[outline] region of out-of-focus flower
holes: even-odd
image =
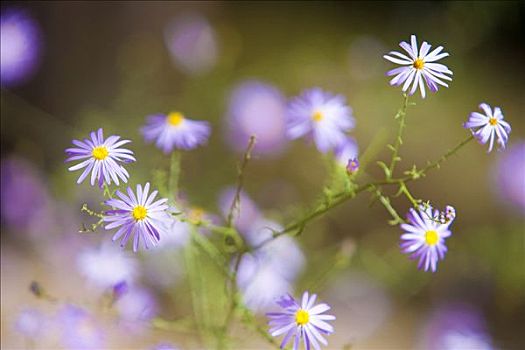
[[[449,85],[442,80],[452,81],[452,77],[446,76],[454,74],[446,66],[435,62],[450,55],[445,52],[441,53],[444,47],[440,46],[430,52],[431,45],[424,41],[421,45],[419,51],[415,34],[411,36],[411,44],[403,41],[399,44],[408,54],[409,56],[396,51],[392,51],[387,55],[382,56],[389,61],[404,66],[387,71],[388,76],[396,75],[389,84],[398,86],[403,84],[402,91],[406,92],[412,83],[412,87],[409,92],[410,95],[414,94],[418,86],[418,84],[422,98],[425,98],[426,92],[424,85],[426,84],[432,93],[438,91],[438,84],[447,87]]]
[[[178,350],[178,348],[173,345],[169,343],[161,343],[152,347],[151,350]]]
[[[11,9],[3,9],[0,18],[0,77],[1,85],[7,87],[12,87],[23,83],[33,76],[39,66],[42,48],[42,39],[40,27],[36,21],[24,11],[19,9],[9,8]]]
[[[444,241],[452,234],[449,228],[454,220],[455,216],[446,223],[441,223],[439,218],[440,214],[438,210],[434,210],[430,205],[422,205],[418,211],[411,207],[407,216],[408,224],[401,224],[401,228],[405,233],[401,235],[401,246],[403,253],[411,254],[410,259],[419,259],[418,265],[418,269],[422,268],[426,271],[430,270],[434,273],[437,269],[437,264],[439,260],[443,260],[447,249]]]
[[[497,142],[500,148],[501,149],[505,149],[511,129],[510,124],[503,120],[504,117],[499,107],[495,107],[493,112],[489,105],[485,103],[481,103],[478,107],[486,113],[472,112],[469,117],[468,121],[463,124],[464,128],[470,129],[472,133],[481,144],[485,144],[489,141],[489,147],[488,152],[492,151],[494,143],[494,139],[497,138]]]
[[[104,244],[98,248],[89,248],[84,250],[78,255],[77,262],[78,269],[87,280],[99,287],[105,289],[113,286],[123,281],[129,283],[133,282],[137,275],[137,262],[125,252],[109,244]]]
[[[263,312],[268,310],[273,304],[276,298],[292,290],[291,284],[280,274],[276,271],[274,266],[270,264],[259,256],[248,254],[244,254],[239,266],[237,278],[237,284],[242,295],[243,301],[248,308],[255,312]]]
[[[496,193],[516,206],[525,215],[525,142],[521,141],[513,146],[505,153],[497,164],[496,173],[496,188],[500,189]]]
[[[335,316],[323,314],[331,308],[328,304],[321,303],[314,306],[317,296],[316,294],[309,295],[308,291],[304,291],[300,305],[290,294],[281,297],[277,304],[286,311],[282,312],[267,313],[270,328],[269,333],[275,337],[285,334],[281,345],[281,349],[285,347],[287,343],[293,339],[293,350],[298,350],[302,339],[307,350],[312,346],[317,350],[320,349],[320,343],[326,346],[327,342],[323,335],[327,335],[334,332],[334,328],[327,321],[335,320]]]
[[[255,202],[243,191],[240,192],[240,203],[238,208],[234,211],[233,222],[235,227],[241,232],[247,232],[255,221],[261,217],[261,213]],[[219,208],[224,218],[226,219],[229,213],[236,191],[236,189],[232,187],[228,187],[222,191],[219,197]]]
[[[251,246],[255,247],[264,242],[268,242],[256,251],[255,254],[262,263],[274,268],[275,272],[281,275],[290,282],[294,281],[303,268],[305,263],[305,258],[303,252],[297,244],[293,237],[287,235],[283,235],[272,240],[273,232],[283,231],[283,227],[277,223],[260,217],[252,226],[250,230],[245,235],[247,241]],[[286,260],[286,264],[282,263]]]
[[[121,238],[121,246],[124,247],[132,235],[134,236],[133,245],[133,251],[137,252],[141,240],[145,247],[149,249],[150,244],[154,246],[158,243],[162,236],[166,236],[166,230],[172,219],[166,211],[168,207],[167,203],[168,199],[165,198],[154,201],[158,191],[154,191],[149,194],[150,185],[147,182],[143,189],[141,185],[137,185],[137,196],[129,186],[127,189],[127,195],[117,190],[116,194],[120,199],[113,198],[106,201],[105,204],[117,209],[107,210],[103,219],[106,224],[105,229],[108,230],[118,227],[120,227],[113,237],[113,242]]]
[[[266,83],[258,81],[247,81],[238,85],[232,92],[229,101],[228,111],[226,115],[227,123],[227,128],[226,132],[227,140],[233,149],[239,152],[246,150],[250,136],[256,135],[256,143],[254,149],[254,153],[260,155],[278,155],[283,151],[288,141],[285,135],[286,111],[286,102],[284,97],[280,91],[275,87]]]
[[[163,114],[157,114],[148,116],[146,125],[141,130],[147,143],[155,140],[155,145],[165,153],[167,154],[176,149],[191,150],[201,145],[206,144],[211,132],[211,128],[208,122],[204,121],[198,121],[189,119],[179,112],[172,112],[167,115]]]
[[[218,56],[218,47],[215,31],[206,18],[196,13],[186,13],[175,18],[166,26],[164,36],[166,45],[171,55],[173,62],[181,69],[191,74],[202,74],[207,72],[215,66]]]
[[[325,153],[331,150],[345,142],[347,138],[346,132],[350,130],[354,127],[355,121],[352,115],[352,110],[346,103],[345,98],[341,95],[336,95],[326,92],[319,88],[315,88],[304,91],[300,96],[293,98],[288,106],[287,123],[287,136],[292,139],[303,137],[312,138],[320,152]]]
[[[131,286],[128,291],[128,292],[121,297],[115,304],[121,318],[126,321],[133,322],[147,322],[157,315],[160,310],[154,295],[149,290]]]
[[[40,337],[43,333],[46,326],[47,319],[41,312],[35,309],[29,308],[20,312],[17,318],[15,325],[15,329],[20,333],[26,337],[30,339],[36,339]]]
[[[334,150],[334,154],[337,162],[343,167],[347,167],[348,163],[350,159],[356,159],[358,156],[358,146],[356,141],[352,137],[348,137],[345,141],[338,145]]]
[[[20,229],[29,229],[34,220],[49,213],[50,200],[43,181],[32,164],[21,158],[13,157],[2,159],[0,169],[1,174],[0,179],[0,195],[2,204],[1,209],[2,221],[8,225]]]
[[[460,349],[491,350],[493,349],[491,338],[487,331],[485,321],[480,312],[471,306],[466,304],[451,304],[449,305],[442,305],[431,314],[424,327],[418,348],[422,348],[430,350],[456,350]]]
[[[129,140],[120,140],[120,136],[113,135],[104,140],[102,127],[96,132],[92,131],[90,135],[91,139],[84,139],[84,141],[74,140],[71,142],[78,148],[69,148],[65,151],[68,156],[66,162],[79,160],[83,160],[82,162],[69,168],[68,171],[75,171],[84,168],[86,168],[77,181],[79,185],[88,175],[91,170],[91,185],[93,186],[98,178],[98,185],[102,188],[104,183],[110,185],[112,180],[119,186],[119,178],[126,183],[129,175],[125,168],[117,162],[123,162],[127,163],[136,161],[132,151],[120,147],[130,142]]]
[[[68,304],[60,311],[57,318],[58,328],[60,329],[63,346],[69,349],[99,349],[104,348],[104,334],[97,320],[86,310],[77,306]]]

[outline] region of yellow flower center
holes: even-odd
[[[109,153],[107,148],[104,146],[98,146],[92,149],[92,156],[97,160],[103,160],[107,157]]]
[[[424,65],[424,63],[423,59],[419,58],[417,58],[413,63],[413,67],[418,70],[419,70],[423,69]]]
[[[138,205],[139,206],[134,207],[132,211],[132,215],[133,217],[136,221],[140,221],[145,219],[147,215],[147,210],[144,206]]]
[[[437,232],[433,230],[428,230],[430,231],[426,231],[425,236],[425,241],[427,245],[432,246],[436,245],[438,243],[439,237],[438,233]]]
[[[168,114],[167,119],[168,123],[173,126],[177,126],[181,124],[184,120],[184,116],[179,112],[172,112]]]
[[[314,112],[312,116],[312,120],[314,120],[316,122],[320,122],[324,117],[322,113],[318,111]]]
[[[493,126],[497,125],[498,121],[496,118],[493,117],[489,119],[489,124]]]
[[[191,210],[190,211],[188,217],[189,221],[194,224],[197,224],[201,222],[205,213],[204,209],[197,207],[195,207]]]
[[[308,323],[309,321],[309,315],[307,311],[303,309],[299,309],[296,313],[295,318],[297,324],[300,325],[304,325]]]

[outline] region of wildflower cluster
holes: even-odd
[[[176,185],[180,164],[180,152],[192,150],[207,143],[212,131],[209,122],[190,119],[180,112],[150,115],[141,130],[146,142],[152,143],[164,153],[172,155],[170,178],[164,183],[154,183],[159,188],[167,188],[158,199],[158,190],[149,190],[151,181],[133,188],[110,190],[111,185],[119,186],[132,178],[124,166],[136,161],[133,151],[122,147],[131,142],[115,135],[104,138],[101,128],[82,141],[73,139],[74,147],[66,149],[67,162],[80,161],[67,169],[72,171],[83,170],[76,183],[81,183],[90,175],[90,183],[104,189],[106,211],[96,214],[106,230],[115,230],[113,241],[119,240],[122,248],[132,239],[134,253],[143,245],[147,250],[173,234],[177,223],[183,223],[191,242],[197,245],[208,257],[219,265],[229,286],[230,308],[219,338],[220,345],[227,341],[228,330],[238,310],[244,311],[243,321],[257,324],[251,313],[266,309],[276,300],[282,311],[268,313],[271,337],[282,336],[281,349],[291,342],[295,350],[303,343],[306,348],[320,349],[320,344],[327,345],[325,336],[335,332],[330,322],[336,317],[324,313],[331,308],[327,303],[315,304],[317,295],[304,292],[299,303],[290,294],[294,280],[304,264],[304,255],[291,237],[280,237],[286,234],[299,234],[312,221],[338,205],[356,197],[360,192],[370,192],[386,209],[392,217],[391,224],[401,227],[401,251],[416,260],[418,269],[436,272],[439,261],[443,260],[447,251],[446,241],[453,234],[450,228],[456,217],[456,210],[450,205],[440,212],[429,202],[418,199],[410,192],[408,184],[423,177],[429,171],[438,167],[473,138],[484,144],[489,143],[489,153],[493,148],[495,140],[501,149],[506,147],[511,129],[499,107],[491,108],[486,102],[479,105],[484,114],[473,111],[463,126],[472,132],[468,138],[434,162],[428,162],[425,167],[406,170],[403,176],[396,176],[395,166],[399,160],[409,98],[419,88],[422,99],[426,97],[425,85],[432,92],[438,92],[438,86],[448,87],[453,73],[446,65],[437,62],[450,55],[440,46],[434,49],[425,41],[418,47],[416,36],[412,35],[409,43],[403,41],[399,44],[405,53],[392,51],[383,58],[401,66],[387,72],[391,85],[401,86],[404,97],[403,105],[396,116],[399,123],[398,135],[394,145],[387,145],[392,152],[391,162],[377,161],[386,177],[364,183],[360,177],[366,164],[360,164],[357,143],[348,133],[357,125],[353,113],[344,96],[327,92],[319,88],[308,89],[289,101],[286,108],[283,134],[291,140],[302,138],[312,141],[320,153],[333,153],[332,161],[346,170],[344,188],[326,188],[322,202],[317,207],[283,227],[264,218],[255,204],[243,191],[243,172],[257,141],[256,135],[251,137],[239,169],[238,186],[221,199],[222,220],[202,211],[182,209]],[[405,196],[410,206],[405,220],[391,204],[391,198],[382,188],[389,186],[397,188],[397,196]],[[251,86],[252,90],[262,91],[279,110],[281,95],[266,86]],[[236,106],[232,108],[233,120],[240,122],[246,106]],[[273,136],[282,133],[280,129],[267,138],[272,141],[262,151],[272,150]],[[223,239],[220,246],[211,237],[218,234]],[[282,149],[280,142],[274,149]],[[245,124],[243,130],[252,130]]]

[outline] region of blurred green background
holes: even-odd
[[[417,94],[410,99],[417,105],[408,109],[407,126],[400,170],[435,159],[468,135],[461,125],[481,101],[500,107],[512,127],[509,146],[525,139],[525,92],[524,1],[392,2],[5,2],[1,5],[27,8],[42,27],[44,46],[42,62],[35,76],[23,86],[1,90],[1,158],[14,155],[30,160],[44,174],[53,198],[68,203],[78,203],[84,194],[94,191],[86,184],[75,186],[76,174],[68,173],[62,160],[71,139],[84,137],[88,132],[103,126],[106,135],[117,134],[131,140],[138,162],[130,167],[134,184],[151,179],[151,168],[166,168],[168,159],[151,145],[144,145],[139,130],[147,114],[180,110],[192,118],[211,121],[213,131],[208,146],[184,154],[181,184],[191,203],[211,212],[217,212],[217,195],[224,186],[235,184],[237,154],[225,142],[228,99],[236,85],[248,79],[262,80],[279,88],[288,99],[315,85],[346,96],[358,124],[352,134],[363,151],[373,142],[391,142],[398,127],[393,118],[402,101],[401,90],[389,85],[385,72],[392,67],[381,55],[398,48],[398,43],[413,34],[435,46],[443,45],[450,56],[443,61],[455,73],[449,89],[444,88],[422,100]],[[325,278],[320,287],[320,294],[345,273],[359,271],[380,284],[393,301],[393,310],[380,328],[354,348],[414,348],[420,323],[431,309],[444,302],[467,301],[484,313],[496,348],[519,349],[525,345],[525,225],[523,213],[498,195],[496,168],[503,153],[486,154],[486,147],[472,143],[427,177],[411,185],[412,192],[419,198],[430,200],[439,207],[454,205],[458,214],[449,243],[449,253],[436,274],[422,272],[398,250],[400,230],[387,224],[388,213],[364,194],[309,225],[298,239],[309,262],[298,288],[311,286],[311,280],[323,271],[322,264],[345,243],[356,247],[349,263]],[[296,140],[278,157],[256,157],[247,168],[245,188],[268,216],[284,224],[291,221],[294,209],[312,204],[325,186],[327,173],[324,160],[314,148]],[[173,18],[196,12],[208,19],[217,36],[217,62],[209,71],[191,75],[174,65],[164,42],[164,28]],[[20,336],[13,333],[9,325],[19,304],[33,302],[29,294],[12,299],[34,277],[44,281],[52,271],[31,268],[43,258],[26,247],[17,232],[2,227],[2,260],[7,256],[23,257],[25,265],[20,275],[9,273],[2,262],[2,348],[20,347]],[[393,202],[400,213],[405,213],[410,204],[403,197]],[[349,340],[335,334],[330,346],[340,349]],[[381,147],[377,159],[389,159],[389,153]],[[347,325],[340,322],[337,332],[344,335]],[[380,169],[366,169],[372,175],[381,176]],[[109,240],[107,233],[89,239]]]

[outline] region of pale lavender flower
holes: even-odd
[[[135,323],[141,323],[149,321],[157,315],[159,311],[159,306],[153,293],[147,289],[135,287],[130,287],[127,292],[123,295],[119,299],[115,304],[121,318],[125,321]]]
[[[106,224],[105,229],[108,230],[119,227],[113,238],[113,242],[121,238],[121,246],[124,247],[130,238],[134,235],[133,244],[133,251],[137,252],[141,240],[147,250],[151,245],[155,246],[166,232],[172,219],[166,211],[168,207],[166,198],[154,201],[158,191],[154,191],[149,194],[150,185],[147,182],[143,189],[141,185],[137,185],[136,195],[130,187],[127,188],[127,195],[119,191],[116,191],[116,196],[121,199],[114,198],[107,200],[105,204],[114,208],[114,209],[106,211],[103,219]]]
[[[292,285],[285,277],[276,270],[274,265],[268,264],[266,260],[258,255],[244,254],[240,263],[237,276],[237,285],[241,293],[243,302],[251,311],[259,313],[270,310],[276,298],[292,290]]]
[[[0,174],[0,196],[2,204],[1,209],[2,224],[3,223],[18,229],[30,229],[34,222],[43,217],[50,217],[51,200],[42,177],[34,166],[29,161],[13,156],[1,159]]]
[[[39,66],[42,48],[42,39],[41,30],[38,24],[29,14],[22,10],[13,8],[2,10],[0,18],[0,81],[2,86],[11,87],[19,85],[25,82],[33,76]]]
[[[275,337],[285,334],[281,344],[281,350],[285,347],[288,342],[293,340],[293,350],[298,350],[302,339],[307,350],[312,346],[317,350],[321,349],[319,343],[326,346],[327,342],[324,336],[334,332],[334,328],[327,321],[335,320],[335,316],[323,314],[331,308],[328,304],[321,303],[314,306],[317,296],[316,294],[309,295],[308,291],[304,291],[301,302],[299,304],[292,296],[288,295],[283,296],[277,303],[285,312],[281,312],[267,313],[270,328],[269,333]]]
[[[525,143],[523,140],[512,146],[508,151],[504,153],[502,158],[498,162],[496,170],[496,186],[498,195],[508,201],[512,204],[525,215]]]
[[[481,144],[485,144],[489,141],[489,147],[488,152],[491,152],[493,148],[495,137],[500,149],[505,149],[511,130],[510,124],[503,120],[504,117],[500,108],[495,106],[494,111],[487,103],[480,103],[479,108],[483,110],[485,114],[482,114],[478,112],[472,112],[469,117],[468,121],[463,124],[463,127],[470,129],[472,133]]]
[[[410,259],[419,259],[418,268],[427,271],[430,269],[434,273],[437,269],[437,264],[439,260],[443,260],[447,249],[444,241],[452,234],[449,228],[455,218],[455,209],[454,214],[448,222],[442,223],[440,219],[440,212],[434,209],[429,205],[421,205],[418,211],[411,207],[407,216],[408,223],[401,224],[401,228],[405,232],[401,237],[402,242],[401,246],[403,253],[411,254]],[[448,212],[452,212],[450,208],[450,206]]]
[[[454,304],[442,305],[434,310],[425,324],[421,334],[420,344],[418,348],[422,348],[430,350],[456,350],[461,349],[490,350],[494,349],[490,335],[487,330],[486,322],[482,315],[477,309],[470,305],[461,303],[452,303]]]
[[[152,350],[179,350],[179,348],[169,343],[160,343],[149,349]]]
[[[411,84],[413,85],[408,94],[413,95],[419,85],[419,87],[422,98],[425,98],[426,92],[424,87],[425,83],[432,92],[438,91],[438,84],[447,87],[449,85],[442,80],[452,81],[452,78],[448,76],[454,74],[446,66],[435,62],[450,55],[442,51],[444,47],[440,46],[430,52],[431,45],[424,41],[418,50],[416,35],[411,35],[411,43],[401,42],[400,46],[405,50],[408,55],[395,51],[392,51],[387,55],[382,56],[389,61],[403,66],[386,72],[388,76],[396,75],[389,84],[398,86],[403,84],[402,91],[407,92]]]
[[[350,159],[357,159],[359,150],[357,143],[354,138],[348,137],[345,141],[338,145],[334,150],[334,154],[337,162],[343,167],[347,167],[348,163]]]
[[[240,196],[240,206],[234,211],[233,220],[234,226],[242,233],[248,232],[251,228],[253,223],[257,220],[262,217],[261,212],[256,203],[250,198],[246,192],[241,191]],[[235,187],[228,187],[221,192],[219,198],[219,208],[224,218],[227,219],[236,191]]]
[[[43,313],[38,310],[30,308],[27,308],[20,312],[17,318],[15,325],[15,329],[26,337],[35,340],[39,338],[43,334],[47,320]]]
[[[113,135],[104,140],[102,127],[96,132],[94,131],[90,133],[90,139],[87,138],[82,141],[76,140],[71,141],[77,148],[68,148],[65,151],[68,156],[66,162],[82,160],[82,162],[69,168],[68,171],[75,171],[84,168],[85,169],[77,181],[78,185],[86,178],[91,170],[91,185],[93,186],[97,180],[98,186],[102,188],[104,183],[110,185],[112,181],[119,186],[119,177],[125,184],[129,176],[127,170],[118,163],[123,162],[127,163],[136,161],[132,151],[120,147],[130,142],[129,140],[120,140],[120,136]]]
[[[190,150],[207,143],[209,137],[211,132],[211,128],[208,122],[204,121],[198,121],[189,119],[179,112],[172,112],[167,115],[163,114],[157,114],[148,116],[146,125],[140,129],[147,143],[155,141],[155,145],[165,153],[171,153],[174,149]]]
[[[64,347],[70,349],[100,349],[105,348],[104,344],[105,336],[97,320],[86,310],[80,307],[68,304],[59,312],[57,322],[62,335],[61,339]]]
[[[210,24],[206,18],[196,13],[185,13],[171,20],[166,27],[164,35],[166,45],[169,50],[172,59],[175,64],[184,71],[191,74],[202,74],[207,72],[215,66],[218,56],[218,48],[215,30]]]
[[[81,274],[90,282],[103,289],[112,287],[120,282],[125,281],[129,283],[133,282],[137,276],[138,265],[136,261],[126,253],[112,245],[105,243],[101,247],[95,248],[89,248],[81,251],[77,258],[77,266]]]
[[[347,140],[346,132],[350,130],[354,127],[355,121],[352,115],[352,110],[346,103],[345,98],[341,95],[334,95],[319,88],[315,88],[304,91],[300,96],[294,98],[289,104],[287,118],[287,136],[292,139],[301,137],[305,137],[313,139],[319,152],[326,153],[343,143]]]
[[[232,92],[229,99],[229,107],[226,115],[227,123],[226,137],[229,144],[235,151],[242,152],[246,151],[250,136],[255,135],[256,139],[254,150],[254,154],[265,156],[278,155],[284,150],[288,140],[285,135],[286,113],[286,101],[284,96],[275,86],[259,81],[254,80],[243,82],[236,86]]]

